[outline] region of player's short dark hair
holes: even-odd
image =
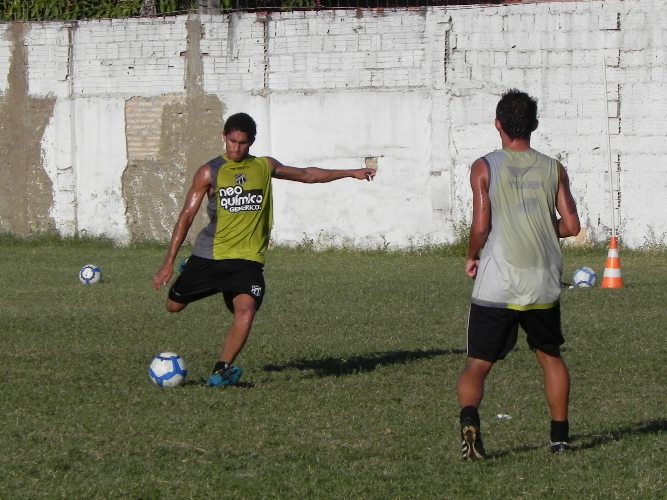
[[[226,135],[234,131],[240,131],[246,133],[250,140],[254,140],[256,136],[256,123],[252,117],[245,113],[237,113],[228,117],[224,124],[223,133]]]
[[[496,112],[496,117],[505,133],[512,139],[528,139],[533,131],[537,128],[537,100],[531,97],[526,93],[516,89],[512,89],[503,94],[497,105]]]

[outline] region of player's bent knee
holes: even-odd
[[[235,320],[248,321],[252,322],[256,313],[254,306],[242,308],[235,308],[234,312],[234,316]]]
[[[233,301],[233,311],[235,320],[248,321],[252,321],[255,315],[257,309],[255,300],[250,295],[242,294],[235,297]]]
[[[171,313],[176,313],[182,311],[187,305],[187,304],[175,302],[169,299],[166,303],[166,310]]]

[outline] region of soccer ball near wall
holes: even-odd
[[[592,287],[595,285],[597,276],[593,269],[586,267],[581,267],[576,270],[573,275],[573,285],[577,287]]]
[[[181,384],[185,379],[187,375],[187,370],[185,362],[181,356],[172,352],[162,352],[154,357],[148,369],[148,373],[152,382],[161,387],[175,387]]]
[[[98,266],[91,264],[86,264],[80,269],[79,274],[79,279],[83,285],[90,285],[98,283],[101,279],[102,274],[101,270]]]

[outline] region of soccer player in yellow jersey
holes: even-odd
[[[325,183],[345,178],[372,180],[376,170],[367,168],[340,170],[321,169],[316,167],[300,168],[284,165],[274,158],[251,156],[249,151],[256,137],[256,124],[250,116],[242,112],[231,116],[226,120],[223,131],[225,154],[211,160],[197,170],[174,228],[164,261],[154,276],[153,286],[158,291],[172,279],[175,260],[204,198],[208,196],[208,213],[210,222],[198,235],[192,254],[188,259],[180,275],[171,286],[166,304],[167,311],[175,313],[183,310],[189,303],[222,292],[227,307],[233,315],[232,323],[224,337],[218,358],[208,382],[209,386],[216,387],[237,384],[242,374],[241,368],[232,364],[246,343],[255,315],[263,300],[265,289],[263,270],[273,220],[271,182],[274,178],[306,183]]]
[[[496,108],[495,126],[500,136],[502,149],[491,152],[473,163],[470,176],[473,199],[473,213],[465,271],[474,281],[468,324],[467,345],[467,362],[457,381],[463,460],[473,460],[486,458],[481,438],[478,408],[483,398],[485,380],[495,362],[504,358],[516,344],[519,325],[525,331],[529,347],[534,351],[544,373],[544,389],[551,416],[551,452],[563,452],[570,448],[568,414],[570,381],[569,372],[561,356],[560,347],[564,342],[561,330],[559,299],[561,288],[562,260],[559,238],[578,235],[580,223],[566,171],[558,161],[534,150],[530,145],[531,134],[537,127],[537,102],[523,91],[511,90],[503,95]]]

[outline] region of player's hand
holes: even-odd
[[[153,278],[153,287],[158,291],[169,282],[173,274],[173,270],[172,270],[171,266],[162,266],[156,273]]]
[[[468,259],[466,260],[465,269],[465,273],[470,277],[474,279],[476,277],[477,271],[479,264],[479,259]]]
[[[370,168],[364,168],[355,170],[353,175],[355,179],[372,181],[376,174],[378,170]]]

